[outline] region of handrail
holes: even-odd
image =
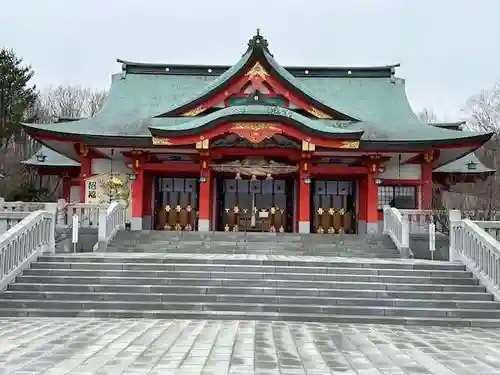
[[[98,250],[105,250],[110,242],[115,236],[117,232],[125,227],[125,207],[120,203],[115,201],[108,206],[100,207],[99,218],[98,241],[94,247],[94,251]]]
[[[13,281],[15,277],[43,252],[55,252],[55,216],[54,212],[38,210],[30,214],[25,218],[6,232],[0,235],[0,290],[5,289],[9,283]]]
[[[409,247],[409,234],[408,219],[400,213],[398,209],[393,207],[388,206],[384,206],[384,227],[383,232],[390,237],[400,253],[403,258],[413,257],[413,253],[411,251]]]
[[[486,287],[487,291],[493,295],[497,301],[500,301],[500,242],[494,238],[473,221],[466,219],[453,220],[450,214],[450,259],[455,260],[460,260],[481,282]]]

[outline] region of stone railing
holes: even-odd
[[[472,221],[473,223],[477,225],[483,230],[498,241],[500,241],[500,221]]]
[[[29,214],[18,223],[4,233],[0,235],[0,290],[5,289],[8,284],[24,269],[28,267],[38,256],[44,252],[55,252],[55,211],[45,211],[39,210]]]
[[[59,210],[58,213],[58,224],[67,225],[71,225],[74,215],[77,215],[79,219],[79,226],[82,228],[98,228],[99,224],[99,213],[100,209],[107,209],[109,205],[107,204],[79,203],[72,203],[68,204],[64,204]]]
[[[384,206],[384,225],[383,230],[384,234],[388,235],[396,246],[402,257],[407,258],[412,256],[409,246],[409,232],[408,219],[400,213],[398,209],[388,206]]]
[[[33,212],[37,210],[42,210],[46,207],[44,203],[36,202],[23,202],[19,201],[11,202],[5,201],[5,199],[0,197],[0,212],[4,211],[15,212]]]
[[[462,219],[460,211],[456,210],[450,210],[450,236],[449,257],[450,261],[462,261],[474,275],[499,302],[500,300],[500,242],[489,234],[486,230],[490,226],[496,230],[497,222],[474,222],[468,219]]]
[[[113,202],[108,206],[102,207],[99,212],[99,218],[98,241],[94,247],[94,251],[98,249],[101,250],[105,250],[110,242],[115,236],[119,229],[125,229],[126,211],[125,206],[118,202]]]
[[[2,234],[17,224],[25,218],[30,214],[30,212],[16,211],[0,211],[0,234]]]
[[[431,210],[421,210],[413,209],[415,210],[405,209],[399,209],[399,212],[408,220],[409,234],[424,234],[428,233],[429,229],[429,224],[435,222],[434,217],[435,213]]]

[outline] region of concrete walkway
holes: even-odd
[[[370,374],[428,374],[441,375],[464,374],[500,374],[500,329],[423,327],[378,325],[336,324],[240,321],[138,320],[37,318],[0,319],[0,374],[88,375],[92,374],[123,375],[141,374],[158,375],[173,374],[198,375],[246,374],[277,375]]]

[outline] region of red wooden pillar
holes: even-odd
[[[367,206],[366,185],[367,181],[365,176],[359,180],[358,185],[359,189],[358,196],[358,230],[361,234],[366,232],[366,218]]]
[[[143,220],[145,221],[143,224],[143,228],[148,229],[153,229],[153,219],[154,221],[152,209],[153,189],[152,182],[153,184],[153,177],[151,172],[145,171],[143,173],[144,184],[143,182]]]
[[[86,179],[92,176],[91,167],[91,158],[88,147],[84,144],[80,144],[79,152],[80,156],[80,176],[79,174],[80,182],[80,202],[85,203],[87,198]]]
[[[432,193],[433,195],[432,186],[432,174],[434,157],[434,153],[431,151],[424,154],[421,166],[421,177],[422,181],[421,190],[421,198],[422,196],[421,205],[422,209],[432,209]]]
[[[210,231],[211,223],[210,217],[211,213],[211,204],[212,206],[211,191],[212,182],[211,175],[212,175],[210,167],[208,165],[208,158],[203,158],[200,162],[200,173],[199,196],[199,210],[198,227],[198,231],[202,232],[206,232]]]
[[[145,156],[140,151],[133,153],[133,158],[132,169],[136,175],[136,179],[132,181],[132,185],[131,188],[132,192],[131,201],[132,208],[131,227],[132,230],[143,230],[144,207],[145,207],[144,201],[145,189],[145,173],[142,167],[145,160]]]
[[[369,173],[367,177],[366,184],[366,233],[371,234],[378,234],[378,220],[379,222],[378,213],[378,186],[375,182],[376,176],[375,174]]]
[[[366,204],[365,203],[366,211],[366,234],[378,234],[378,223],[379,219],[378,212],[378,186],[375,181],[379,172],[380,160],[380,155],[369,155],[368,159],[365,160],[365,164],[368,169],[368,172],[366,176],[366,181],[364,185]]]
[[[298,184],[299,188],[298,201],[298,233],[310,233],[311,227],[310,221],[311,219],[310,204],[311,206],[310,186],[311,180],[309,170],[309,160],[301,160],[300,165],[299,180]]]
[[[66,173],[64,173],[62,177],[62,191],[63,199],[67,202],[71,201],[70,200],[71,188],[71,179],[70,179],[68,174]]]

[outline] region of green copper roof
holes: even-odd
[[[462,126],[466,124],[466,121],[459,121],[457,122],[437,122],[429,123],[429,125],[431,125],[435,127],[444,128],[452,130],[460,131],[462,127]]]
[[[312,119],[304,116],[287,108],[261,105],[235,105],[237,106],[228,107],[204,116],[191,118],[191,121],[174,124],[168,124],[168,119],[165,123],[161,124],[161,120],[166,120],[166,118],[159,118],[153,119],[153,126],[150,127],[152,133],[158,134],[162,132],[176,132],[180,133],[194,129],[222,120],[227,120],[240,121],[245,119],[245,116],[265,116],[266,120],[280,120],[292,121],[299,125],[303,125],[313,131],[324,133],[342,135],[349,135],[354,138],[359,138],[363,132],[357,128],[349,129],[337,126],[332,126],[328,121]]]
[[[48,148],[43,145],[39,150],[28,159],[21,163],[32,166],[42,166],[65,167],[76,167],[80,166],[80,163],[75,161]],[[45,160],[43,162],[38,160],[38,155],[45,156]]]
[[[311,75],[295,76],[279,65],[266,47],[260,53],[283,79],[324,105],[359,121],[313,120],[295,113],[294,117],[299,122],[315,130],[327,133],[337,132],[341,129],[353,132],[363,131],[362,140],[368,142],[414,142],[414,144],[465,139],[477,139],[482,141],[488,139],[489,135],[483,133],[459,132],[422,123],[413,112],[406,96],[404,80],[386,74],[394,68],[385,68],[385,73],[370,77],[348,76],[322,77]],[[218,86],[226,82],[247,63],[251,62],[252,51],[250,47],[237,64],[219,76],[211,75],[174,74],[164,69],[161,74],[145,73],[126,68],[123,72],[114,75],[109,94],[102,110],[92,118],[69,122],[44,125],[28,124],[24,125],[28,132],[53,132],[78,138],[92,137],[151,138],[149,128],[180,129],[206,124],[213,118],[228,115],[232,110],[221,109],[219,115],[209,114],[194,117],[160,117],[173,108],[179,108],[194,98],[209,92]]]
[[[450,163],[444,165],[434,170],[435,173],[448,173],[471,174],[491,174],[495,172],[495,169],[490,168],[484,165],[473,152]]]

